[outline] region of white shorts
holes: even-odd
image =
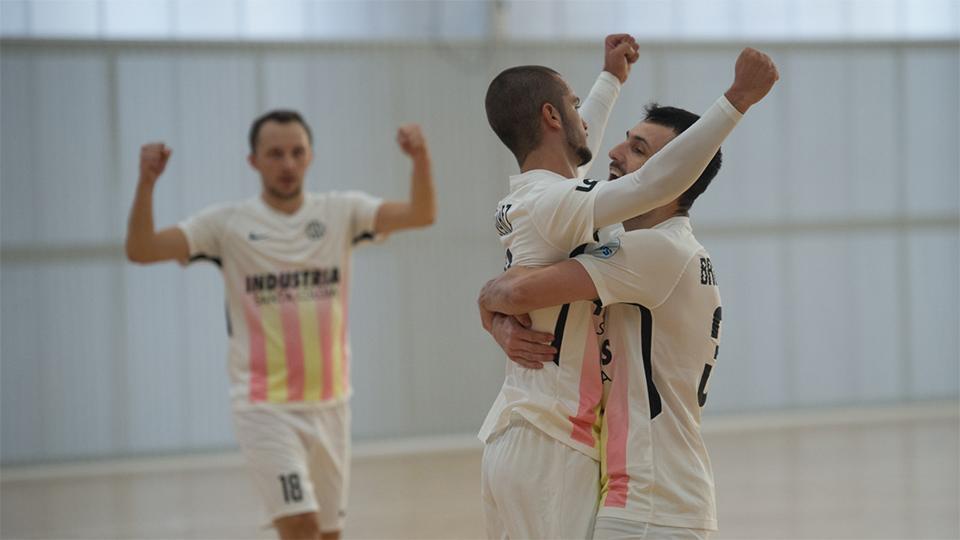
[[[305,513],[318,513],[321,532],[341,531],[344,526],[348,493],[350,458],[350,417],[348,404],[342,403],[331,407],[301,410],[267,409],[236,410],[233,415],[239,445],[265,503],[270,520]]]
[[[596,524],[593,539],[598,540],[707,540],[710,534],[709,530],[671,527],[608,517],[598,517]]]
[[[548,436],[521,417],[515,415],[507,428],[486,444],[483,452],[481,487],[487,536],[492,539],[556,539],[565,538],[584,539],[591,538],[599,500],[600,471],[598,462],[578,451]]]

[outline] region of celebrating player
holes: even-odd
[[[140,177],[130,216],[126,244],[128,259],[138,263],[205,258],[217,262],[223,273],[228,307],[229,365],[233,414],[238,442],[280,537],[337,539],[344,525],[349,473],[349,347],[347,321],[351,250],[356,244],[394,231],[431,225],[436,215],[429,149],[418,125],[405,125],[398,130],[397,143],[413,164],[409,202],[387,202],[358,191],[306,193],[303,189],[304,178],[313,158],[311,129],[297,112],[280,110],[265,114],[254,121],[249,134],[249,163],[260,175],[262,188],[258,198],[212,206],[175,226],[156,231],[153,224],[152,193],[173,151],[161,143],[146,144],[141,150]]]
[[[561,312],[577,302],[600,298],[603,324],[597,326],[605,396],[602,416],[601,499],[594,538],[611,539],[640,538],[705,539],[717,526],[715,494],[711,465],[700,433],[700,410],[706,402],[710,374],[716,361],[720,338],[721,308],[716,278],[710,256],[694,237],[689,219],[689,209],[719,171],[722,156],[718,150],[693,186],[668,203],[624,222],[627,232],[603,245],[596,245],[571,260],[540,269],[514,267],[485,286],[478,301],[483,311],[498,312],[492,331],[510,356],[527,367],[552,366],[556,358],[544,344],[552,336],[531,330],[504,314],[521,314],[563,304]],[[650,106],[645,119],[628,132],[626,140],[609,152],[611,181],[650,167],[674,139],[699,124],[697,115],[678,108]],[[726,95],[741,113],[763,98],[779,77],[768,56],[747,48],[736,61],[736,81]]]

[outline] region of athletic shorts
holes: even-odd
[[[609,517],[598,517],[593,536],[593,540],[708,540],[711,531],[700,529],[681,528],[655,525],[652,524]]]
[[[318,513],[321,532],[342,531],[345,521],[348,492],[350,457],[350,414],[346,402],[330,407],[301,410],[291,410],[262,408],[233,411],[238,443],[264,502],[270,522],[279,518],[306,513]]]
[[[506,429],[485,445],[482,461],[481,486],[485,522],[488,539],[591,539],[599,498],[600,471],[598,462],[578,451],[548,436],[521,417],[515,415]]]

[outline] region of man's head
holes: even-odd
[[[610,180],[614,179],[637,170],[659,151],[678,135],[690,127],[698,120],[699,116],[683,109],[663,106],[654,103],[645,107],[645,119],[627,132],[626,140],[612,149],[609,154],[610,162]],[[677,199],[678,211],[687,212],[699,195],[704,192],[718,172],[722,161],[722,154],[719,149],[695,183]]]
[[[312,135],[308,126],[299,113],[287,110],[275,110],[258,117],[251,126],[249,137],[251,152],[248,158],[249,163],[260,173],[264,190],[269,196],[278,200],[290,200],[301,196],[306,171],[312,160]]]
[[[501,140],[515,156],[521,167],[530,153],[545,143],[563,145],[563,149],[579,166],[587,163],[593,158],[586,142],[586,127],[577,111],[579,100],[559,74],[552,69],[541,66],[518,66],[502,71],[490,84],[484,101],[489,124]]]

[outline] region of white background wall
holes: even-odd
[[[308,183],[313,190],[354,188],[389,197],[405,197],[410,167],[392,142],[397,124],[421,121],[432,144],[440,207],[438,223],[431,230],[397,235],[385,244],[357,250],[352,295],[354,434],[359,440],[476,431],[502,380],[502,356],[480,329],[473,301],[480,285],[503,266],[491,216],[516,166],[486,125],[482,103],[487,83],[501,68],[525,62],[554,66],[584,95],[601,67],[599,40],[581,43],[423,44],[164,44],[4,41],[0,61],[0,329],[2,461],[8,463],[230,447],[233,443],[227,396],[222,286],[216,269],[206,265],[138,267],[124,262],[121,248],[141,143],[163,139],[175,152],[156,193],[157,224],[171,224],[211,203],[255,195],[259,181],[244,162],[248,124],[258,113],[277,106],[300,108],[314,128],[316,160]],[[707,408],[712,413],[958,397],[958,214],[959,45],[956,41],[920,43],[779,43],[763,46],[780,66],[782,81],[728,139],[722,172],[692,211],[698,236],[712,253],[724,300],[724,338]],[[640,117],[642,105],[652,100],[702,111],[729,85],[739,43],[660,44],[647,44],[609,124],[603,156]],[[606,159],[600,158],[594,174],[605,177]]]

